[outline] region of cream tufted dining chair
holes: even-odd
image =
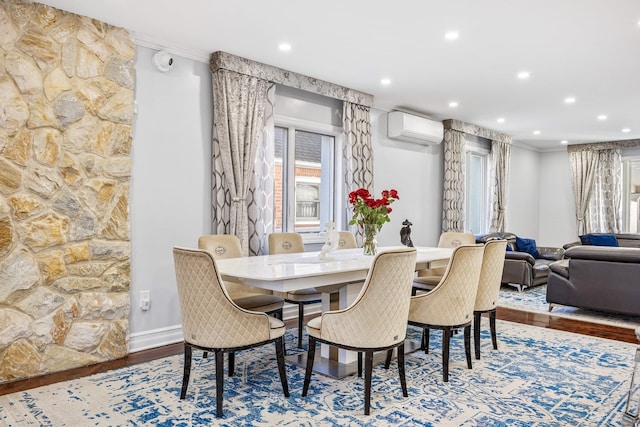
[[[349,231],[339,231],[339,244],[338,249],[353,249],[358,247],[355,237],[353,233]]]
[[[225,352],[233,352],[263,345],[274,342],[276,351],[279,373],[284,395],[289,397],[284,358],[284,344],[285,324],[280,320],[263,313],[244,310],[233,302],[223,284],[213,256],[208,251],[173,247],[173,253],[184,340],[184,369],[180,399],[185,399],[190,376],[193,348],[213,352],[215,356],[216,394],[216,417],[223,417],[223,358]]]
[[[416,295],[417,291],[429,292],[439,283],[450,260],[431,261],[429,269],[419,270],[417,276],[414,280],[412,291],[412,295]],[[475,244],[475,235],[471,233],[453,232],[445,232],[439,237],[438,248],[454,248],[463,245],[468,245]]]
[[[353,303],[345,309],[325,312],[307,323],[307,331],[309,335],[309,348],[302,396],[307,396],[309,388],[317,342],[323,343],[345,349],[365,353],[365,383],[364,412],[366,416],[370,413],[370,402],[373,352],[398,349],[398,366],[403,396],[408,397],[404,367],[404,343],[412,280],[415,271],[416,253],[415,247],[381,251],[373,260],[363,287]]]
[[[273,315],[278,318],[282,319],[282,309],[285,301],[282,297],[274,295],[272,291],[256,288],[240,283],[226,280],[224,283],[227,291],[236,304],[243,308],[248,310],[265,312]],[[203,249],[211,253],[214,258],[219,259],[238,258],[243,256],[240,240],[236,235],[205,235],[198,238],[198,248]]]
[[[490,329],[493,348],[497,350],[496,319],[496,308],[504,265],[507,241],[505,240],[493,240],[487,242],[485,245],[482,264],[474,309],[474,340],[475,358],[480,360],[480,337],[481,313],[489,312]]]
[[[468,368],[472,369],[470,344],[471,326],[483,255],[484,245],[462,245],[455,248],[447,268],[442,279],[432,291],[412,296],[411,300],[408,324],[423,328],[422,348],[428,353],[429,347],[429,329],[442,329],[442,346],[443,380],[448,382],[449,360],[449,344],[453,331],[459,328],[464,328],[464,334],[465,350]]]
[[[298,342],[297,347],[302,348],[303,325],[304,315],[304,306],[309,304],[320,303],[322,300],[322,294],[315,288],[311,288],[283,293],[284,301],[298,306]],[[283,254],[304,252],[304,246],[302,238],[299,233],[271,233],[268,237],[270,254]]]

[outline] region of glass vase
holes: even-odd
[[[363,249],[364,255],[375,255],[377,252],[377,242],[376,237],[378,230],[377,224],[364,224],[364,234]]]

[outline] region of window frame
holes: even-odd
[[[327,221],[334,221],[339,229],[343,229],[345,222],[340,214],[344,205],[342,199],[342,162],[342,128],[328,124],[276,114],[274,118],[274,127],[287,128],[287,143],[283,145],[283,182],[287,184],[283,185],[282,232],[295,232],[295,189],[296,185],[295,172],[295,131],[301,131],[333,137],[334,145],[329,161],[333,165],[328,175],[322,174],[321,185],[327,187],[329,194],[334,194],[330,199],[330,205]],[[324,222],[321,218],[318,231],[301,232],[304,243],[318,243],[324,241]]]
[[[478,144],[469,144],[467,143],[465,147],[465,231],[478,235],[488,233],[490,224],[489,223],[490,210],[489,199],[490,163],[489,165],[491,150],[483,147]],[[481,160],[481,184],[480,182],[481,194],[479,195],[482,205],[480,210],[482,213],[479,218],[481,225],[479,230],[471,230],[471,203],[470,199],[471,177],[471,157],[479,157]]]

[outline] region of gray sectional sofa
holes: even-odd
[[[549,309],[552,310],[554,304],[558,304],[629,315],[640,316],[640,234],[619,234],[618,240],[620,247],[582,245],[578,242],[566,245],[565,259],[550,265],[550,273],[548,279],[546,300],[551,304]]]

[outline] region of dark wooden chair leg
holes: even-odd
[[[408,397],[408,393],[406,381],[405,370],[404,344],[404,342],[397,347],[397,360],[400,379],[403,395],[404,397]]]
[[[316,346],[316,341],[314,337],[309,337],[309,347],[307,357],[307,361],[302,395],[304,398],[307,394],[310,382],[313,366],[315,354]]]
[[[478,361],[481,358],[480,353],[480,340],[481,318],[481,312],[474,312],[474,318],[473,322],[474,326],[474,341],[475,357]]]
[[[285,365],[284,354],[284,340],[282,336],[275,341],[278,368],[283,391],[285,397],[289,397],[289,391]]]
[[[208,358],[208,352],[206,351],[203,352],[203,357],[204,359]]]
[[[443,381],[448,383],[449,365],[449,353],[450,339],[452,334],[452,330],[450,327],[446,327],[443,331],[442,344],[442,352],[443,374]]]
[[[468,369],[472,369],[471,347],[471,325],[467,325],[464,329],[464,336],[465,352],[467,363]]]
[[[297,348],[301,349],[303,348],[302,343],[303,330],[304,310],[304,304],[300,303],[298,305],[298,341]]]
[[[223,391],[224,369],[223,358],[224,360],[224,354],[222,350],[218,349],[214,350],[215,355],[216,371],[216,417],[220,419],[223,415]]]
[[[417,292],[417,289],[414,287],[412,287],[412,291],[411,295],[414,296],[416,296]]]
[[[491,337],[494,350],[498,349],[497,343],[496,326],[496,309],[494,309],[489,313],[490,321],[490,325]]]
[[[185,399],[189,381],[190,375],[191,366],[192,358],[192,349],[189,345],[185,343],[184,346],[184,359],[183,378],[180,399]]]
[[[358,377],[362,377],[363,366],[362,353],[363,352],[358,352],[357,355],[357,373]]]
[[[425,354],[429,354],[429,349],[430,329],[428,328],[423,328],[422,341],[422,349],[424,350]]]
[[[370,401],[371,391],[372,375],[373,355],[373,351],[365,351],[365,371],[364,376],[365,386],[365,390],[364,415],[370,415]]]
[[[388,350],[386,355],[384,367],[386,368],[384,369],[389,369],[393,353],[393,350],[391,349],[389,350]]]
[[[231,377],[234,375],[235,361],[235,354],[234,352],[230,352],[229,354],[228,352],[228,376]]]

